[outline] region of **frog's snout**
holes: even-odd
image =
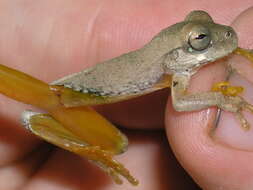
[[[236,33],[232,27],[228,27],[228,29],[224,31],[224,40],[228,42],[230,45],[231,51],[234,51],[238,46],[238,38]]]

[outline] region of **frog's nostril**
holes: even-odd
[[[225,36],[226,38],[230,38],[232,36],[232,32],[231,31],[227,31],[226,33],[225,31]]]

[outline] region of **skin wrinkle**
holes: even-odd
[[[46,58],[49,47],[51,36],[52,38],[52,34],[55,22],[52,22],[51,25],[50,30],[49,28],[48,36],[46,40],[44,42],[45,46],[44,44],[44,49],[41,50],[41,57],[40,61],[38,60],[39,62],[43,63],[46,62],[47,58]]]
[[[232,9],[231,8],[230,6],[223,6],[221,1],[220,5],[217,1],[213,1],[210,3],[214,4],[210,7],[208,7],[208,12],[211,11],[209,12],[213,15],[215,15],[215,19],[217,21],[218,19],[220,23],[228,23],[229,20],[233,20],[231,19],[235,17],[234,16],[238,14],[238,9]],[[201,9],[202,3],[196,0],[190,8],[189,5],[190,3],[187,2],[187,8],[181,7],[184,6],[182,2],[180,2],[179,1],[178,6],[184,14],[182,14],[179,12],[176,13],[176,15],[174,11],[171,10],[177,10],[175,9],[169,9],[169,10],[171,17],[167,17],[166,19],[162,18],[158,19],[156,24],[153,28],[159,28],[159,23],[157,22],[165,23],[164,21],[162,22],[160,20],[160,19],[165,20],[169,20],[170,21],[166,21],[168,24],[160,24],[162,26],[167,25],[165,26],[172,24],[173,22],[173,20],[178,21],[180,17],[181,20],[185,14],[191,9]],[[5,114],[8,116],[10,121],[12,119],[19,116],[16,115],[18,115],[17,110],[16,112],[15,107],[20,107],[20,109],[24,108],[26,106],[17,105],[13,103],[10,101],[9,107],[14,108],[14,109],[11,114],[9,113]],[[161,99],[157,98],[158,101],[157,102],[153,101],[151,104],[150,101],[143,101],[143,104],[137,106],[138,107],[144,107],[142,106],[148,104],[150,109],[150,104],[152,108],[160,102],[160,100]],[[121,112],[121,116],[117,116],[117,119],[120,121],[117,123],[123,122],[121,121],[125,120],[125,125],[127,126],[132,125],[124,118],[128,118],[127,117],[124,113],[122,114]],[[137,127],[141,125],[144,125],[142,120],[138,116],[139,120],[135,121],[134,122],[135,126]],[[247,1],[243,1],[239,3],[242,4],[242,6],[240,6],[240,9],[243,9],[247,3]],[[150,117],[147,117],[147,115],[143,114],[143,118],[149,118],[153,117],[153,115],[150,115]],[[129,160],[130,161],[136,157],[136,154],[130,157]],[[26,64],[21,63],[20,65],[29,65],[29,59]],[[131,41],[128,38],[126,39],[122,39],[122,41]],[[135,44],[137,44],[142,43],[142,42],[136,40]],[[211,7],[214,7],[217,6],[217,10],[214,11],[213,8]],[[11,1],[13,5],[11,6],[15,6],[15,1]],[[34,63],[35,69],[34,67],[34,72],[36,72],[36,64]],[[173,4],[172,2],[168,1],[166,2],[169,2],[165,4]],[[183,139],[185,143],[183,144],[187,145],[187,141],[184,140],[186,139]],[[62,70],[62,74],[64,75],[64,71],[66,73],[67,71]],[[177,138],[178,133],[175,133],[175,138]],[[147,167],[149,164],[148,162],[147,165],[143,165],[143,167]],[[226,16],[226,18],[222,17],[225,15],[223,14],[230,16]],[[113,113],[109,114],[113,116],[115,113],[111,112]],[[149,28],[152,30],[156,31],[156,29]],[[66,164],[71,165],[70,161]],[[53,4],[54,1],[51,1],[50,4]],[[109,5],[111,2],[111,1],[107,1]],[[157,124],[155,121],[153,126],[154,126]],[[188,160],[188,157],[185,157],[186,161]],[[228,18],[231,18],[226,21],[224,20]],[[155,179],[150,179],[150,182],[154,180]],[[6,99],[2,99],[2,101],[6,101]],[[164,16],[168,15],[164,13],[163,13]],[[39,72],[44,71],[39,69]],[[145,27],[145,22],[143,20],[144,24],[143,24]],[[51,80],[53,77],[53,75],[51,75]],[[192,120],[192,122],[197,122],[194,120]],[[6,64],[9,64],[9,62],[6,62]],[[70,72],[75,69],[73,69],[68,72]],[[38,73],[33,76],[37,76]],[[232,10],[227,11],[228,9],[230,9]],[[130,3],[131,3],[131,1],[127,1]],[[146,11],[144,10],[146,9],[142,10],[140,11]],[[150,36],[152,36],[150,31]],[[123,46],[122,50],[122,52],[124,48]],[[145,107],[143,108],[147,109],[147,107]],[[240,4],[238,3],[237,3],[238,6]],[[160,17],[159,13],[158,11],[158,14]],[[148,36],[147,34],[146,32],[146,36]],[[38,66],[37,70],[38,72],[38,68],[39,68]],[[59,67],[58,69],[61,70]],[[53,71],[49,71],[52,72],[53,74]],[[135,111],[136,109],[136,107],[135,106]],[[142,34],[145,35],[145,33]],[[138,39],[138,37],[135,38]],[[123,45],[124,42],[122,42]],[[130,42],[127,43],[130,44]],[[110,46],[110,47],[114,48],[111,46]],[[49,64],[48,68],[50,66]],[[143,109],[142,112],[144,112]],[[148,119],[144,120],[146,121]],[[187,125],[186,129],[188,127]],[[176,140],[179,141],[179,139]],[[143,149],[145,149],[144,146]],[[102,186],[101,189],[103,189]],[[121,188],[124,189],[124,187]],[[178,3],[173,3],[176,4]],[[161,11],[164,12],[166,11]],[[44,15],[47,16],[49,15]],[[2,19],[4,18],[3,16]],[[149,18],[144,18],[147,19]],[[8,21],[11,22],[13,21]],[[114,34],[113,32],[112,35]],[[145,37],[148,38],[150,37]],[[115,44],[114,47],[115,49]],[[116,48],[118,47],[117,45]],[[102,51],[101,54],[103,53]],[[125,109],[123,106],[122,107]],[[187,134],[187,129],[186,132]],[[142,156],[144,155],[139,155]],[[126,161],[127,163],[127,158]],[[14,117],[13,115],[14,113]]]
[[[95,59],[99,59],[99,49],[100,49],[98,45],[99,40],[98,37],[96,30],[96,24],[101,14],[102,10],[104,7],[105,2],[101,1],[98,2],[100,3],[99,5],[95,11],[93,16],[89,22],[88,23],[87,28],[87,32],[89,37],[88,38],[89,40],[86,44],[87,55],[95,55],[93,56],[97,58]],[[89,46],[93,47],[91,48],[87,47]],[[94,53],[91,53],[92,52]]]

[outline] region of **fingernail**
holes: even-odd
[[[222,111],[220,119],[216,129],[214,133],[214,139],[224,144],[237,149],[249,151],[253,151],[253,113],[246,110],[242,112],[244,116],[247,120],[250,125],[250,129],[248,130],[243,129],[239,121],[235,116],[235,114],[224,111]],[[238,74],[232,74],[229,81],[230,81],[231,85],[237,86],[241,86],[245,89],[241,95],[247,102],[253,104],[253,83],[251,82],[253,77],[253,65],[251,62],[251,70],[247,70],[247,75],[243,77]],[[242,58],[237,56],[233,56],[230,61],[231,65],[236,64],[238,67],[241,74],[245,73],[247,68],[245,65],[247,61]]]

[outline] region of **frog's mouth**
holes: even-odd
[[[201,68],[203,66],[211,64],[217,62],[215,61],[220,61],[224,60],[224,61],[230,56],[233,54],[237,53],[238,55],[237,51],[238,53],[237,49],[233,49],[235,50],[232,50],[228,53],[226,55],[214,58],[207,59],[209,58],[204,56],[206,55],[202,54],[196,58],[199,60],[201,59],[203,60],[199,61],[199,63],[193,66],[192,69],[195,70]],[[252,54],[252,62],[253,60],[253,52]]]
[[[200,63],[200,65],[203,65],[211,63],[225,59],[226,59],[237,51],[238,48],[236,47],[230,50],[231,51],[227,51],[225,52],[220,54],[220,56],[212,57],[213,56],[208,56],[208,53],[205,61],[204,59],[203,62]]]

